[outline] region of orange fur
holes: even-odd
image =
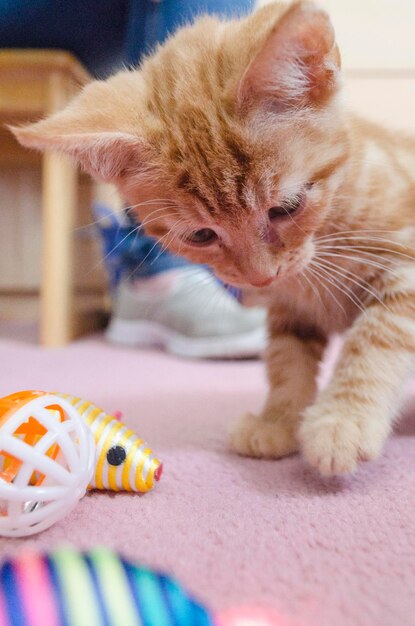
[[[352,472],[359,461],[377,457],[402,400],[402,383],[412,370],[415,345],[415,272],[414,268],[415,140],[388,131],[348,113],[343,107],[340,90],[340,57],[328,16],[309,2],[272,3],[245,19],[223,22],[209,16],[178,32],[134,71],[122,72],[104,82],[93,82],[65,111],[28,127],[12,129],[23,144],[41,149],[57,149],[74,156],[91,174],[115,183],[126,200],[134,206],[147,231],[173,250],[196,262],[209,263],[225,281],[238,285],[269,285],[270,345],[267,358],[271,391],[261,416],[246,416],[231,434],[231,444],[238,452],[259,456],[281,457],[302,446],[305,457],[324,474]],[[332,381],[326,390],[317,395],[315,380],[318,364],[330,333],[346,332],[345,348]],[[217,238],[202,247],[190,240],[201,229],[211,229]],[[277,214],[268,211],[277,206]]]

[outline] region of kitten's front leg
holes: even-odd
[[[415,277],[410,276],[413,287],[408,291],[408,274],[384,296],[384,304],[376,302],[367,308],[347,333],[344,347],[332,380],[328,387],[320,393],[315,404],[305,411],[299,434],[303,454],[308,461],[324,475],[353,473],[359,461],[374,460],[380,453],[385,440],[389,434],[403,398],[405,385],[414,365],[415,337]]]
[[[270,386],[269,397],[259,417],[247,413],[235,426],[230,435],[230,447],[239,454],[257,457],[277,458],[285,456],[298,449],[297,433],[300,415],[304,408],[313,402],[316,392],[316,379],[318,371],[318,365],[324,349],[325,341],[319,337],[315,337],[311,332],[309,337],[302,339],[291,333],[279,332],[271,335],[270,344],[266,354],[267,367]]]

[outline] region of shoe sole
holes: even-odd
[[[158,347],[178,356],[190,358],[245,358],[258,356],[264,349],[266,345],[266,332],[264,328],[260,327],[246,333],[220,338],[191,338],[171,330],[162,325],[155,322],[130,320],[112,319],[106,331],[106,338],[111,342],[116,344],[134,347]]]

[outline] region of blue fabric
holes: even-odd
[[[73,52],[87,67],[91,73],[98,77],[103,77],[122,64],[137,65],[143,56],[178,28],[202,13],[236,16],[250,11],[254,0],[0,0],[0,47],[23,48],[62,48]],[[112,283],[119,280],[122,275],[147,276],[188,264],[186,260],[175,256],[163,250],[140,230],[132,232],[135,226],[130,225],[122,227],[118,225],[116,229],[101,229]],[[113,253],[108,252],[117,245]]]
[[[124,63],[129,64],[137,64],[143,55],[185,23],[204,13],[228,16],[240,15],[252,9],[254,0],[0,0],[0,48],[59,48],[71,51],[86,65],[90,72],[99,77]]]
[[[120,65],[124,58],[125,40],[129,10],[129,0],[0,0],[0,48],[52,48],[65,49],[73,52],[94,75],[101,76],[112,67]]]
[[[142,277],[151,276],[170,269],[187,266],[189,263],[183,258],[162,250],[160,246],[151,238],[142,233],[140,225],[135,222],[125,213],[122,219],[103,204],[96,203],[93,208],[97,226],[99,230],[101,239],[105,266],[109,280],[110,287],[113,292],[122,278],[127,280]]]

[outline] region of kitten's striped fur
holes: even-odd
[[[248,18],[226,22],[207,17],[180,31],[135,71],[123,72],[105,82],[93,83],[63,113],[15,132],[24,144],[40,148],[56,148],[75,156],[89,172],[115,183],[129,203],[135,206],[149,233],[195,262],[210,263],[224,280],[237,285],[269,283],[270,341],[267,359],[271,392],[260,416],[246,415],[231,433],[231,446],[240,453],[262,457],[281,457],[301,447],[306,459],[324,474],[353,472],[359,461],[378,457],[401,403],[405,382],[413,369],[415,341],[415,141],[362,120],[346,112],[339,94],[339,54],[327,15],[308,2],[270,4]],[[345,344],[332,380],[326,389],[317,394],[315,377],[328,337],[335,332],[345,332]],[[218,237],[211,245],[196,248],[189,239],[194,230],[212,229]],[[286,217],[270,220],[269,208],[296,205],[302,209]]]

